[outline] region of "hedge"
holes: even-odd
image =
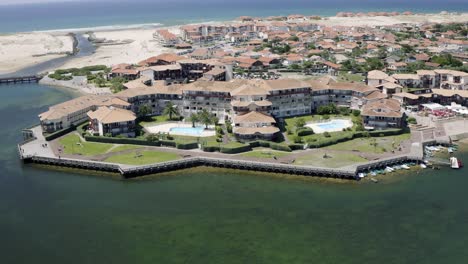
[[[84,136],[86,135],[86,131],[85,127],[89,126],[88,125],[87,123],[84,123],[82,124],[78,126],[77,125],[77,130],[80,135]]]
[[[314,133],[314,132],[311,128],[307,127],[303,127],[305,128],[301,128],[297,130],[297,135],[302,137],[303,136],[313,135]]]
[[[176,143],[175,141],[165,140],[161,140],[159,141],[161,146],[172,147],[176,147]]]
[[[57,131],[53,133],[46,135],[45,138],[46,141],[50,141],[62,136],[71,132],[75,130],[76,127],[72,125],[71,127]]]
[[[178,149],[182,149],[186,150],[190,149],[194,149],[198,148],[198,142],[192,141],[194,142],[176,142],[176,148]]]
[[[235,154],[249,151],[252,149],[250,145],[248,144],[244,144],[241,143],[237,144],[233,145],[235,146],[225,145],[221,146],[220,151],[221,153],[230,154]]]
[[[389,129],[387,130],[381,130],[369,131],[370,136],[375,137],[377,137],[381,135],[382,134],[384,136],[389,136],[402,134],[405,131],[402,129]]]
[[[302,150],[304,149],[304,145],[302,144],[291,144],[289,145],[288,145],[291,150]]]
[[[219,146],[211,145],[204,145],[206,146],[202,146],[202,150],[206,152],[215,152],[220,151],[220,147]]]
[[[257,140],[259,141],[255,141],[249,142],[250,147],[254,148],[257,147],[261,147],[270,148],[274,150],[276,150],[290,152],[292,151],[292,148],[291,148],[287,145],[282,144],[278,143],[261,140]],[[297,144],[301,146],[301,150],[303,148],[301,144]],[[295,145],[297,145],[296,144],[292,144]]]
[[[272,143],[274,142],[270,143],[270,148],[274,150],[276,150],[288,152],[292,152],[292,149],[287,145],[276,143]]]
[[[89,136],[84,136],[85,140],[91,142],[107,143],[118,144],[129,144],[133,145],[154,146],[160,146],[161,142],[157,141],[153,142],[145,140],[132,138],[121,138],[109,137]]]

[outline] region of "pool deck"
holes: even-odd
[[[305,125],[305,126],[310,128],[317,134],[321,134],[327,132],[339,132],[343,131],[343,129],[349,128],[353,126],[353,122],[351,120],[347,119],[332,119],[325,122],[310,122]],[[341,127],[327,129],[323,129],[320,125],[332,123],[334,121],[343,121],[347,124],[345,126]]]
[[[192,124],[190,123],[178,122],[168,122],[164,123],[156,124],[145,126],[144,130],[149,133],[153,134],[162,133],[168,133],[172,135],[188,136],[203,137],[209,137],[217,135],[213,127],[211,126],[207,129],[204,130],[200,135],[196,135],[184,133],[172,132],[171,129],[180,127],[181,128],[192,128]]]

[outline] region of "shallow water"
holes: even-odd
[[[468,263],[468,209],[466,205],[468,180],[465,170],[455,171],[447,168],[439,171],[428,170],[384,178],[380,183],[337,181],[227,170],[200,168],[126,181],[114,177],[93,175],[67,170],[50,170],[40,166],[22,165],[17,159],[15,145],[21,138],[20,129],[38,122],[35,117],[49,105],[72,97],[67,92],[35,85],[0,86],[3,95],[0,99],[0,120],[4,126],[0,131],[0,167],[0,245],[3,263],[330,263]],[[468,160],[468,154],[458,154],[464,161]]]

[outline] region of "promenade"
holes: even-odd
[[[468,137],[468,119],[453,119],[451,120],[440,120],[434,123],[434,127],[416,126],[412,127],[410,140],[402,153],[388,153],[383,156],[372,159],[372,155],[368,157],[370,161],[357,163],[339,168],[335,168],[299,165],[293,164],[294,160],[317,150],[311,149],[300,151],[296,151],[286,157],[268,160],[229,154],[204,152],[198,149],[194,150],[181,150],[173,148],[142,146],[141,151],[148,150],[155,150],[163,152],[170,152],[178,154],[181,158],[177,160],[140,166],[111,163],[102,161],[113,154],[108,153],[95,156],[91,158],[77,155],[62,155],[58,141],[47,142],[43,136],[39,126],[32,128],[33,138],[19,145],[18,149],[21,159],[27,162],[31,162],[78,168],[109,171],[119,173],[124,177],[133,177],[186,168],[202,166],[220,167],[238,169],[305,175],[354,179],[359,172],[366,171],[409,161],[419,162],[423,160],[423,149],[426,144],[447,143],[458,136]],[[121,153],[126,153],[133,150],[126,150]]]

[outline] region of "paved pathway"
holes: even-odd
[[[34,156],[38,156],[36,155],[47,157],[55,157],[55,156],[49,143],[47,142],[42,134],[42,130],[40,126],[38,126],[31,129],[37,139],[35,140],[22,145],[20,148],[20,150],[23,156],[27,157]]]

